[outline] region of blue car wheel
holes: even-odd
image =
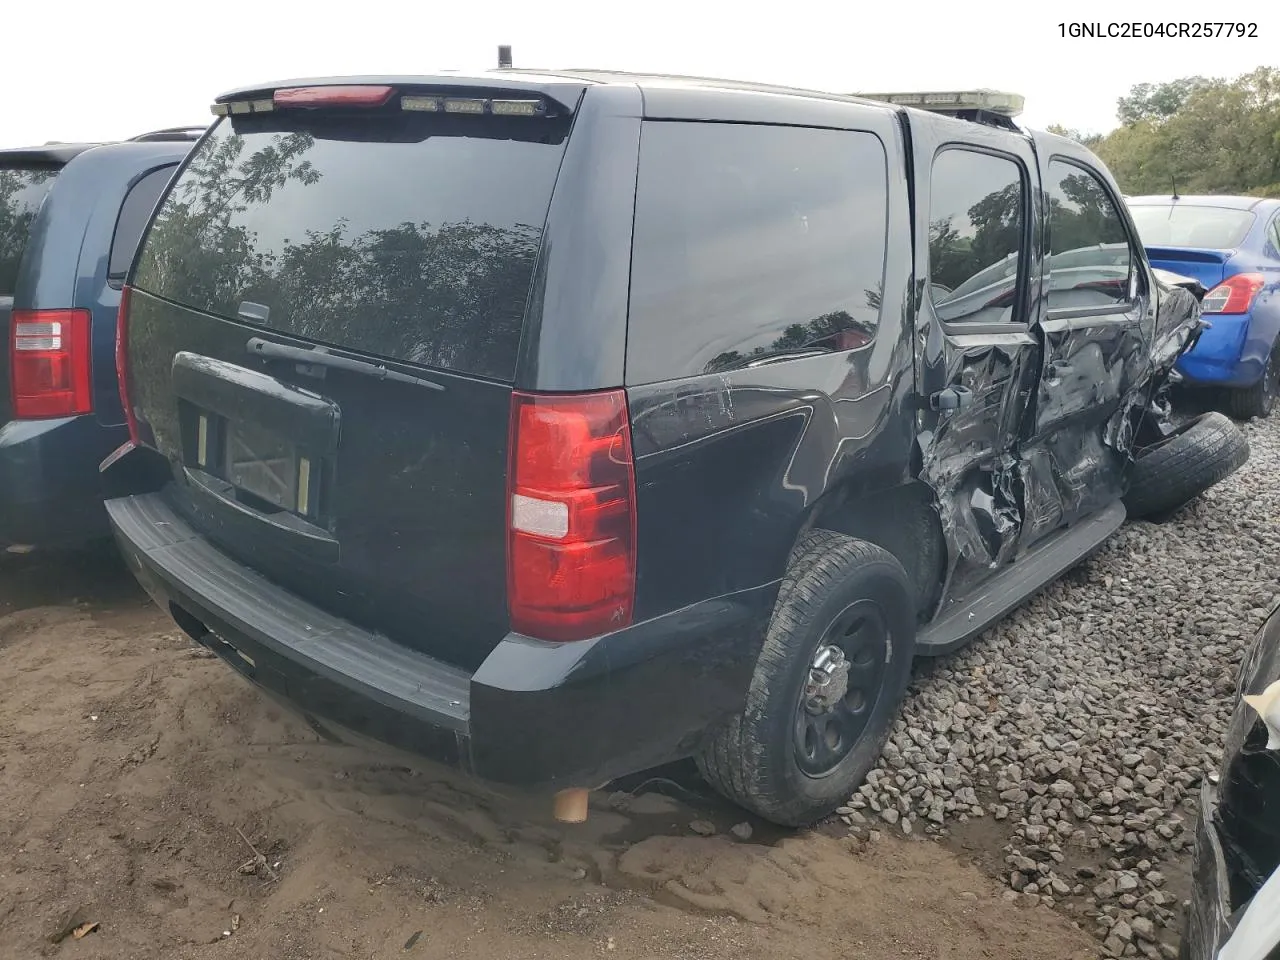
[[[1264,418],[1269,416],[1273,408],[1277,394],[1280,393],[1280,360],[1277,356],[1277,349],[1273,349],[1261,376],[1255,384],[1247,388],[1230,390],[1227,397],[1228,411],[1236,420],[1247,420],[1255,417]]]

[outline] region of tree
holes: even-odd
[[[1231,80],[1191,77],[1165,84],[1141,84],[1134,87],[1129,96],[1120,98],[1118,112],[1124,124],[1093,145],[1127,194],[1172,194],[1214,193],[1280,196],[1280,69],[1264,67]]]
[[[1143,83],[1132,86],[1129,95],[1118,98],[1117,115],[1122,125],[1129,126],[1142,122],[1156,122],[1168,119],[1178,113],[1194,93],[1210,85],[1211,81],[1195,76],[1157,84]]]
[[[1076,141],[1091,149],[1103,140],[1103,135],[1095,133],[1091,134],[1085,134],[1075,128],[1067,128],[1058,124],[1052,124],[1047,127],[1048,132]]]

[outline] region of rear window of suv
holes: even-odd
[[[0,296],[10,297],[14,295],[19,270],[31,227],[45,197],[51,188],[59,170],[58,166],[48,165],[0,167]]]
[[[161,205],[145,239],[132,282],[142,290],[201,311],[321,343],[388,358],[502,380],[511,380],[536,257],[567,135],[567,120],[429,115],[389,114],[248,117],[222,121],[195,152]]]

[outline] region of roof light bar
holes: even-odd
[[[211,106],[211,113],[217,117],[225,117],[229,115],[242,115],[252,113],[259,113],[272,112],[275,108],[273,101],[269,99],[235,101],[216,103]]]
[[[446,113],[479,115],[486,112],[486,101],[482,99],[462,98],[445,98],[444,107]]]
[[[949,114],[971,111],[983,111],[1011,118],[1021,114],[1026,103],[1023,95],[986,89],[977,90],[880,93],[859,93],[854,96],[940,113]]]
[[[540,116],[545,110],[544,104],[537,100],[491,100],[490,105],[490,112],[497,116]]]
[[[443,112],[443,105],[439,97],[405,95],[401,97],[400,105],[402,110],[418,112]]]

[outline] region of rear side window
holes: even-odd
[[[649,121],[642,132],[633,245],[627,367],[628,383],[654,382],[812,354],[855,349],[872,341],[878,324],[885,262],[888,199],[886,155],[879,139],[870,133],[771,126]]]
[[[1047,180],[1049,241],[1050,255],[1048,263],[1049,277],[1048,308],[1052,310],[1093,309],[1122,304],[1128,300],[1132,253],[1125,227],[1118,209],[1100,179],[1092,172],[1071,162],[1053,159],[1049,164]]]
[[[394,359],[504,380],[511,380],[536,257],[567,132],[567,119],[416,115],[397,110],[389,113],[279,115],[223,119],[194,153],[156,215],[140,252],[134,282],[141,289],[203,311],[322,343]]]
[[[51,188],[59,169],[54,165],[9,167],[0,168],[0,296],[13,297],[16,286],[17,277],[31,226],[45,197]]]
[[[984,324],[1022,321],[1015,313],[1026,225],[1026,176],[1018,162],[1003,156],[956,148],[945,150],[935,158],[932,170],[928,241],[931,296],[935,312],[942,322]]]
[[[1146,246],[1218,249],[1232,249],[1240,245],[1255,222],[1255,215],[1250,211],[1218,207],[1185,205],[1171,200],[1165,204],[1138,204],[1130,207],[1130,212],[1142,243]]]
[[[126,196],[119,214],[108,259],[108,282],[117,287],[123,283],[135,254],[148,218],[154,210],[161,193],[173,174],[176,165],[170,165],[147,174],[135,183]]]

